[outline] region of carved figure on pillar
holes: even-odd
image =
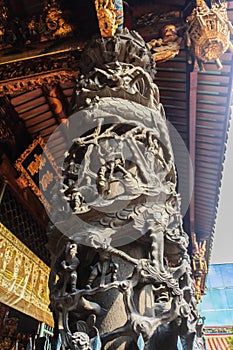
[[[62,261],[61,264],[63,271],[63,279],[64,277],[62,294],[65,294],[67,287],[68,283],[70,283],[70,291],[75,294],[76,290],[77,276],[77,271],[76,271],[79,264],[79,260],[77,256],[76,257],[77,251],[77,244],[75,243],[68,243],[66,249],[65,256],[65,260]]]
[[[117,279],[117,273],[118,265],[112,261],[111,256],[107,251],[106,249],[102,249],[98,251],[99,257],[98,261],[93,267],[87,282],[86,288],[90,289],[97,276],[100,276],[100,286],[104,286],[106,282],[105,279],[106,275],[111,275],[111,282],[115,282]]]
[[[74,118],[74,129],[79,131],[65,155],[59,189],[63,199],[60,206],[56,199],[57,216],[49,236],[54,236],[63,248],[59,253],[52,248],[55,257],[50,277],[51,305],[56,321],[56,328],[61,335],[64,349],[78,349],[83,341],[83,349],[126,349],[165,350],[164,344],[169,341],[169,349],[176,350],[179,335],[185,345],[195,336],[196,314],[196,302],[189,257],[187,252],[188,238],[182,227],[182,217],[180,209],[180,197],[176,190],[176,175],[174,158],[163,108],[159,100],[159,91],[153,80],[155,73],[154,63],[148,47],[138,34],[125,29],[117,31],[115,37],[94,39],[84,50],[80,66],[82,74],[77,82],[77,87],[74,97],[74,114],[70,119]],[[78,272],[77,285],[75,276],[70,291],[62,279],[55,283],[55,275],[65,273],[60,271],[62,266],[73,266],[72,271]],[[67,241],[77,243],[79,252],[73,263],[64,258],[65,245]],[[92,314],[96,318],[95,327],[96,344],[85,326],[81,331],[80,324],[86,325]],[[65,221],[64,208],[70,206],[70,215]],[[192,341],[190,350],[195,348]]]

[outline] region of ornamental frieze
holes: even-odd
[[[67,80],[73,80],[77,77],[79,56],[80,54],[78,50],[74,50],[72,51],[59,52],[57,53],[44,55],[40,55],[26,59],[17,60],[10,62],[0,64],[0,94],[12,94],[18,91],[29,90],[42,85],[63,82]]]

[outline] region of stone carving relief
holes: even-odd
[[[49,235],[56,244],[51,246],[54,258],[49,282],[51,306],[55,321],[55,329],[61,336],[64,349],[152,349],[165,350],[164,343],[169,341],[170,350],[176,349],[178,336],[182,337],[182,343],[187,345],[190,340],[190,333],[194,338],[197,318],[195,292],[188,253],[188,237],[182,226],[182,216],[180,210],[180,197],[176,190],[176,175],[174,159],[163,109],[159,101],[159,92],[152,79],[154,69],[149,49],[137,34],[123,30],[111,39],[96,40],[84,51],[83,58],[89,73],[84,72],[77,83],[74,107],[76,111],[77,131],[85,124],[87,132],[73,139],[72,145],[65,155],[59,189],[63,201],[58,201],[58,195],[53,196],[57,210]],[[66,219],[64,208],[72,213],[67,223],[63,226]],[[72,217],[79,217],[78,221],[72,221]],[[105,50],[100,54],[104,46]]]

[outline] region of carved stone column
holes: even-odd
[[[147,46],[138,34],[124,29],[111,38],[94,39],[84,50],[81,63],[81,75],[77,85],[73,118],[77,134],[65,156],[59,188],[53,197],[54,203],[53,222],[49,234],[54,260],[50,277],[51,308],[54,315],[57,334],[60,333],[63,349],[154,349],[158,350],[177,349],[177,338],[181,335],[184,349],[193,349],[196,320],[194,290],[189,259],[187,252],[188,238],[182,227],[182,217],[180,211],[180,198],[176,190],[176,176],[174,160],[163,108],[159,101],[159,91],[153,80],[155,72],[152,58]]]

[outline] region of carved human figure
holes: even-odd
[[[37,34],[36,31],[36,19],[34,15],[31,20],[28,22],[28,26],[29,36],[31,37]]]
[[[93,283],[98,276],[100,276],[100,286],[101,286],[105,285],[105,281],[106,275],[111,275],[111,282],[113,282],[117,280],[117,276],[118,264],[112,261],[111,255],[107,250],[101,249],[99,251],[99,259],[97,263],[93,266],[92,270],[87,282],[86,287],[88,289],[90,289]]]
[[[70,284],[71,291],[73,294],[76,290],[77,278],[77,268],[80,262],[77,256],[77,245],[78,244],[69,242],[67,245],[65,255],[65,260],[64,260],[60,263],[63,270],[59,273],[62,274],[63,280],[62,290],[62,294],[65,294],[67,290],[69,282]]]

